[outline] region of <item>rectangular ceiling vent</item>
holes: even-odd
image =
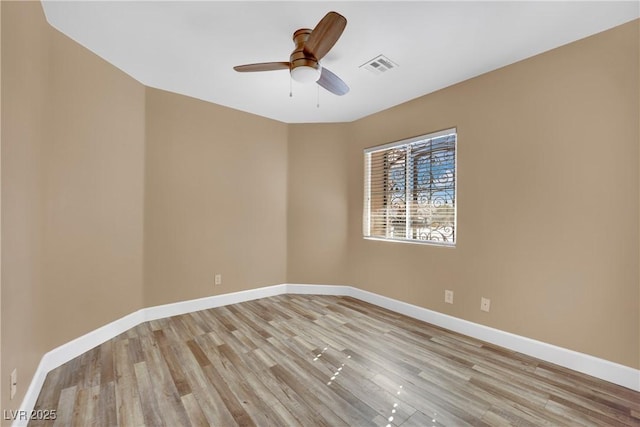
[[[366,69],[375,74],[381,74],[398,67],[398,65],[385,56],[381,54],[374,58],[361,65],[360,68]]]

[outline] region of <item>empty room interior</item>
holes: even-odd
[[[640,4],[634,2],[110,2],[1,1],[1,47],[1,283],[0,388],[2,425],[244,425],[249,426],[640,425]]]

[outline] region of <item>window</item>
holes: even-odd
[[[364,209],[363,233],[365,238],[454,246],[456,239],[456,145],[457,135],[456,128],[367,149],[364,153],[365,167]]]

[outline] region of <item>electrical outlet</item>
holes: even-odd
[[[452,304],[453,304],[454,292],[451,290],[445,290],[445,303]]]
[[[11,372],[10,377],[10,399],[14,398],[17,391],[17,369],[15,369]]]
[[[483,297],[481,299],[481,307],[480,307],[482,311],[489,312],[490,310],[490,299]]]
[[[216,285],[221,285],[222,283],[222,275],[220,274],[215,274],[214,283]]]

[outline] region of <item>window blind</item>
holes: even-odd
[[[367,149],[364,151],[365,173],[363,228],[364,237],[369,238],[447,245],[455,245],[456,233],[456,151],[457,137],[456,128]]]

